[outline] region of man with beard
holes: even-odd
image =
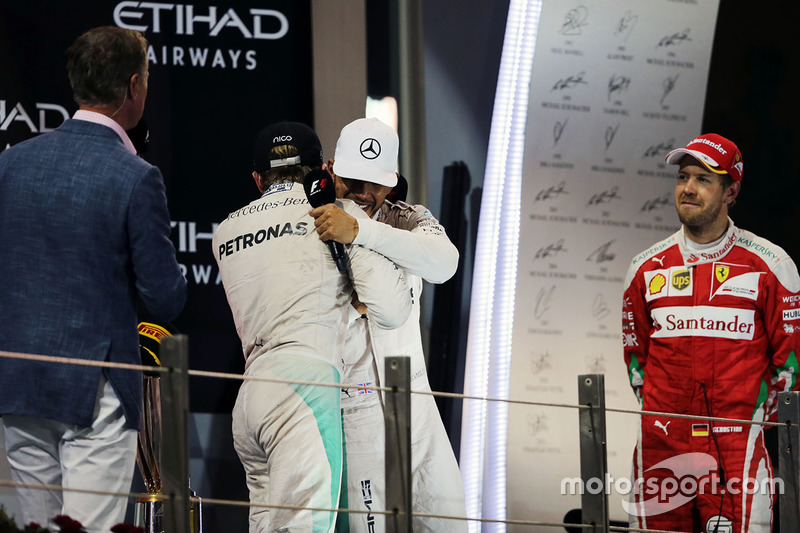
[[[337,198],[354,201],[369,218],[355,218],[333,204],[324,205],[311,211],[321,240],[363,246],[388,258],[403,270],[413,296],[411,315],[402,326],[392,331],[376,328],[368,305],[364,305],[360,293],[355,294],[346,334],[342,383],[383,386],[385,357],[392,355],[409,356],[411,370],[411,412],[412,512],[460,518],[452,519],[414,514],[411,527],[416,533],[467,532],[465,501],[460,471],[433,396],[428,379],[420,329],[420,296],[424,281],[441,284],[455,273],[458,263],[458,250],[450,241],[444,229],[426,207],[393,199],[398,190],[397,163],[399,140],[396,130],[375,118],[360,118],[343,127],[337,143],[334,160],[330,160],[328,169],[335,182]],[[346,455],[346,481],[340,506],[364,510],[386,510],[386,482],[397,482],[385,478],[384,396],[365,389],[343,388],[341,402]],[[370,513],[340,515],[339,531],[355,533],[386,532],[385,515]]]
[[[718,134],[705,134],[667,155],[666,163],[679,165],[675,194],[676,209],[683,226],[679,231],[634,257],[626,277],[623,304],[623,344],[629,379],[643,410],[763,422],[776,420],[777,392],[796,389],[800,333],[800,277],[791,258],[779,246],[735,226],[727,214],[741,189],[743,166],[742,154],[734,143]],[[770,531],[774,496],[771,465],[761,425],[643,415],[633,463],[635,486],[627,506],[633,527],[686,531]],[[689,502],[663,491],[687,474],[697,481]]]

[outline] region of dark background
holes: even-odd
[[[746,229],[779,245],[797,262],[800,258],[800,240],[797,235],[798,208],[799,176],[797,123],[800,52],[796,44],[794,25],[800,21],[800,5],[794,2],[756,3],[739,0],[722,0],[720,4],[712,54],[702,131],[718,133],[734,141],[743,154],[744,168],[741,192],[730,215],[738,227]],[[771,429],[764,433],[777,476],[777,430]],[[776,504],[773,531],[779,531],[780,519]]]
[[[156,61],[150,61],[149,93],[143,118],[151,133],[144,158],[159,167],[165,180],[178,261],[188,269],[189,291],[187,303],[175,326],[190,337],[190,368],[241,374],[245,364],[221,283],[216,285],[217,269],[210,247],[213,225],[259,195],[250,175],[252,168],[252,141],[263,126],[279,120],[292,120],[313,124],[310,0],[271,0],[267,2],[221,2],[202,0],[193,2],[195,15],[208,15],[210,6],[216,6],[218,21],[231,9],[252,33],[251,8],[280,10],[289,20],[289,34],[278,40],[246,38],[237,27],[223,27],[217,36],[210,36],[209,23],[196,22],[194,35],[177,34],[174,11],[160,10],[160,32],[154,32],[152,10],[126,9],[145,13],[141,19],[125,18],[125,22],[150,26],[143,32],[155,51]],[[114,24],[113,12],[119,1],[97,0],[58,2],[38,0],[14,1],[0,0],[0,100],[5,100],[7,115],[18,102],[37,125],[36,103],[60,104],[71,116],[76,109],[67,77],[65,51],[77,36],[95,26]],[[240,383],[235,380],[192,378],[190,393],[192,412],[230,413]],[[184,63],[191,63],[189,48],[209,49],[205,68],[163,63],[162,46],[184,48]],[[21,121],[13,121],[0,131],[0,150],[33,136],[29,128]],[[272,18],[264,17],[262,32],[274,32],[279,28]],[[250,49],[256,53],[256,68],[247,70],[245,55]],[[209,272],[209,284],[198,283],[194,271]],[[60,114],[49,111],[49,127],[60,125]],[[226,63],[212,66],[216,50],[221,50]],[[240,51],[237,68],[233,68],[229,50]],[[197,240],[191,238],[192,231],[200,235]]]
[[[751,231],[784,248],[796,262],[800,259],[800,240],[797,236],[799,177],[797,128],[800,51],[796,43],[794,24],[800,21],[800,7],[796,2],[757,3],[740,0],[723,0],[720,5],[712,55],[703,125],[704,132],[716,132],[734,141],[742,152],[744,163],[742,187],[737,203],[730,214],[737,226]]]
[[[252,142],[259,130],[277,120],[294,120],[314,125],[310,0],[227,1],[197,0],[191,2],[196,15],[208,15],[210,6],[216,6],[218,20],[232,9],[251,33],[254,29],[250,9],[276,9],[289,20],[289,34],[277,40],[247,38],[235,27],[223,27],[217,36],[211,36],[208,23],[197,23],[193,36],[176,32],[174,12],[161,10],[161,32],[153,31],[152,11],[143,10],[145,17],[126,22],[151,26],[143,32],[155,51],[157,60],[150,62],[149,92],[143,119],[149,129],[149,142],[143,157],[160,168],[165,180],[178,261],[185,267],[190,290],[185,308],[174,324],[190,341],[190,369],[242,374],[245,362],[222,286],[216,283],[217,271],[210,240],[215,224],[259,195],[252,179]],[[122,0],[73,0],[69,2],[0,0],[0,107],[0,120],[22,109],[38,128],[37,103],[61,105],[70,116],[77,110],[67,78],[65,51],[76,37],[94,26],[115,25],[113,13]],[[192,486],[202,497],[244,501],[248,499],[243,470],[233,450],[229,416],[241,381],[232,379],[190,378],[189,460]],[[247,531],[247,508],[222,505],[204,505],[204,527],[210,531]],[[37,134],[22,120],[0,121],[0,151]],[[183,48],[185,67],[162,63],[162,46]],[[206,68],[192,67],[189,48],[208,50]],[[54,128],[62,122],[59,112],[47,111],[47,127]],[[247,51],[254,51],[257,65],[251,70],[245,68]],[[263,32],[278,31],[273,19],[264,18]],[[233,68],[229,50],[239,51],[238,68]],[[215,51],[222,50],[224,64],[214,64]],[[208,275],[208,283],[198,282],[194,271]],[[132,521],[132,504],[127,519]]]

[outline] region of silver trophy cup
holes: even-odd
[[[145,529],[145,533],[166,533],[163,526],[164,520],[163,486],[160,473],[162,439],[160,377],[144,375],[143,380],[143,399],[142,428],[138,434],[137,464],[145,485],[146,495],[136,501],[134,509],[134,525]],[[199,501],[192,501],[190,509],[190,533],[202,533],[202,507]],[[196,497],[196,493],[188,486],[189,497]]]
[[[159,498],[162,494],[162,482],[160,474],[162,433],[161,432],[161,412],[160,377],[144,375],[143,380],[143,397],[142,428],[138,435],[138,445],[136,462],[144,482],[147,496],[138,499],[135,504],[134,525],[144,528],[146,533],[164,533],[163,526],[163,501]]]

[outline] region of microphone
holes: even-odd
[[[304,178],[303,184],[306,195],[310,205],[314,208],[327,204],[334,203],[336,198],[335,188],[332,177],[326,170],[318,169],[311,170]],[[326,243],[340,273],[347,273],[347,256],[342,243],[330,240]]]

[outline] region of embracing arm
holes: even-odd
[[[368,310],[370,318],[378,326],[384,329],[394,329],[404,324],[409,317],[412,307],[412,297],[403,270],[381,254],[359,245],[352,244],[347,247],[350,265],[350,273],[357,298]],[[363,212],[353,204],[344,206],[361,222],[367,218]]]
[[[357,245],[349,245],[348,250],[351,276],[358,302],[366,306],[370,317],[378,326],[384,329],[393,329],[402,326],[410,315],[412,303],[411,294],[402,270],[386,258],[370,250]]]
[[[330,204],[310,211],[315,218],[315,224],[322,240],[334,240],[338,242],[358,244],[385,256],[410,273],[418,276],[431,283],[442,283],[452,277],[458,266],[459,252],[447,236],[444,229],[428,210],[420,205],[412,206],[402,203],[389,210],[388,223],[380,222],[366,218],[355,218],[336,206]]]

